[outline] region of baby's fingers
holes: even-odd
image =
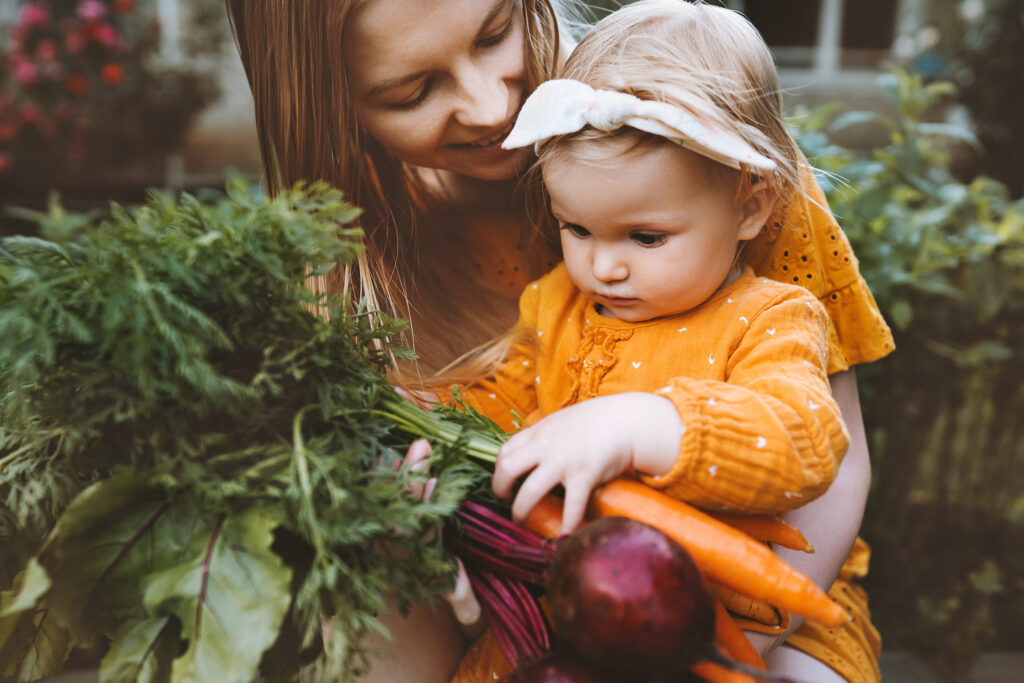
[[[492,482],[492,490],[499,499],[506,500],[512,497],[514,486],[520,477],[537,467],[538,461],[535,450],[528,447],[528,442],[521,440],[514,442],[510,440],[502,447],[496,462]]]
[[[562,518],[561,535],[568,535],[572,533],[583,523],[589,499],[591,488],[587,486],[578,484],[574,485],[566,484]]]
[[[538,467],[525,479],[516,494],[511,509],[512,519],[518,523],[525,522],[533,508],[556,486],[561,483],[561,475],[555,468],[547,467]]]

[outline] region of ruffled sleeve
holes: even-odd
[[[727,381],[675,377],[658,392],[671,400],[679,412],[683,427],[678,458],[672,470],[661,476],[643,478],[650,485],[700,507],[773,514],[799,507],[824,492],[833,480],[848,445],[848,435],[830,391],[826,372],[828,351],[826,314],[820,304],[798,288],[783,288],[749,320],[749,331],[740,339],[727,368]]]
[[[895,348],[891,332],[858,268],[857,260],[845,235],[827,207],[827,202],[810,169],[805,167],[802,173],[803,193],[797,193],[778,209],[759,235],[746,246],[743,258],[758,274],[780,282],[799,285],[809,290],[826,308],[829,322],[829,375],[845,370],[856,364],[873,361],[890,354]]]

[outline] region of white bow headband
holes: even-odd
[[[748,144],[733,134],[710,129],[685,110],[667,103],[642,100],[630,94],[606,90],[596,90],[581,82],[569,79],[557,79],[544,82],[527,98],[512,130],[501,146],[506,149],[536,145],[554,136],[576,132],[588,125],[599,130],[610,132],[626,126],[664,137],[690,150],[736,169],[744,165],[767,171],[774,170],[777,163],[756,151]]]

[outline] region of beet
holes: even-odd
[[[593,664],[584,662],[570,653],[560,651],[551,654],[543,659],[520,668],[508,676],[501,679],[501,683],[616,683],[622,679],[601,671]]]
[[[717,652],[713,646],[715,614],[713,604],[699,572],[690,556],[680,545],[653,527],[622,517],[606,517],[590,523],[561,543],[548,574],[548,601],[554,634],[584,659],[616,671],[635,674],[652,674],[685,671],[695,662]]]

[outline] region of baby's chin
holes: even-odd
[[[629,323],[644,323],[674,317],[686,311],[657,311],[643,305],[626,307],[609,307],[603,304],[595,304],[596,309],[601,315]]]

